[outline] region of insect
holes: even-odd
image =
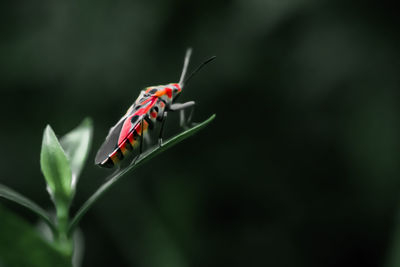
[[[135,149],[139,145],[139,154],[135,160],[142,154],[143,140],[144,136],[148,130],[152,130],[157,122],[161,124],[158,142],[161,147],[162,144],[162,135],[166,118],[169,111],[181,111],[181,115],[180,120],[181,126],[185,126],[184,110],[194,107],[195,102],[191,101],[184,103],[174,103],[180,94],[184,86],[194,74],[198,72],[202,67],[215,58],[214,56],[204,62],[186,78],[186,74],[192,51],[190,48],[186,52],[182,72],[178,83],[170,83],[165,85],[151,86],[144,89],[136,100],[129,108],[124,116],[118,121],[116,125],[111,128],[104,142],[98,151],[94,162],[101,167],[110,168],[118,164]]]

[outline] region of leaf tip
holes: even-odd
[[[82,126],[86,126],[91,127],[93,126],[93,121],[91,117],[85,117],[81,124]]]
[[[52,131],[52,129],[50,125],[48,124],[47,124],[44,131],[45,133],[49,131]]]
[[[55,137],[55,133],[51,126],[48,124],[47,124],[44,131],[43,140],[45,140],[53,136],[54,135]]]

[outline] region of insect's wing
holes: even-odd
[[[95,164],[99,164],[103,162],[117,147],[118,145],[118,141],[121,130],[124,123],[127,118],[126,116],[118,122],[115,126],[111,128],[108,135],[98,151],[95,158]]]

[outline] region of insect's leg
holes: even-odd
[[[186,110],[183,109],[179,110],[179,115],[180,121],[179,119],[180,123],[180,127],[184,128],[186,124],[185,121],[185,111]]]
[[[170,108],[171,111],[180,111],[180,126],[184,128],[187,128],[188,122],[189,124],[193,115],[195,102],[193,101],[189,101],[185,103],[176,103],[171,105]],[[185,109],[188,109],[186,108],[191,108],[191,110],[189,116],[187,120],[185,118]]]
[[[189,102],[181,103],[177,103],[171,104],[171,105],[169,109],[169,110],[174,111],[182,110],[193,106],[195,105],[195,102],[193,101],[187,101]]]
[[[190,113],[186,122],[186,123],[190,124],[188,123],[191,123],[193,115],[195,108],[195,106],[193,105],[190,110]]]
[[[147,122],[148,129],[152,130],[154,127],[154,122],[150,119],[151,118],[147,115],[144,116],[144,121]],[[149,135],[147,134],[143,136],[146,142],[147,143],[145,144],[149,146],[151,143],[151,139]]]
[[[151,143],[151,139],[149,135],[147,134],[145,134],[144,137],[143,137],[146,144],[148,147]]]
[[[142,154],[143,148],[143,138],[144,140],[143,133],[143,127],[144,129],[143,118],[141,121],[141,132],[140,139],[141,137],[139,151],[138,157]]]
[[[162,116],[162,120],[160,130],[158,142],[160,147],[162,146],[162,139],[164,127],[165,122],[167,118],[167,111],[164,111]]]

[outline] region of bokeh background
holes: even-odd
[[[110,128],[133,102],[142,87],[178,81],[185,50],[189,45],[194,48],[191,68],[214,54],[218,58],[194,78],[181,96],[180,101],[196,100],[197,104],[194,120],[199,122],[216,112],[217,118],[208,128],[151,161],[123,179],[91,209],[81,223],[86,245],[83,266],[139,266],[143,267],[228,266],[397,266],[400,253],[399,208],[400,203],[399,84],[399,14],[392,1],[256,0],[186,1],[43,0],[39,1],[0,1],[0,169],[0,182],[19,191],[50,210],[51,205],[40,170],[39,157],[43,129],[48,122],[60,136],[72,129],[86,116],[93,117],[95,128],[92,150],[78,186],[78,191],[72,209],[73,213],[103,181],[110,172],[93,165],[94,156]],[[1,204],[35,224],[37,219],[34,214],[1,199]],[[180,131],[172,114],[166,126],[170,135]]]

